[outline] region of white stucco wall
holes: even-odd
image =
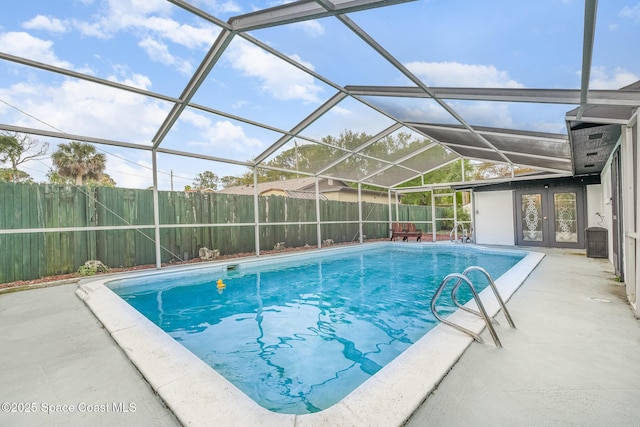
[[[604,216],[604,197],[602,184],[595,184],[586,186],[587,216],[587,227],[605,227],[604,219],[600,218],[597,214]]]
[[[510,190],[502,191],[480,192],[474,193],[475,199],[475,240],[477,244],[515,245],[515,238],[513,208],[513,192]]]
[[[609,261],[613,263],[613,236],[612,229],[613,225],[612,221],[611,188],[611,174],[610,163],[608,163],[603,170],[601,174],[601,183],[603,202],[603,212],[604,220],[601,226],[609,230],[608,235]]]

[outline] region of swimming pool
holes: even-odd
[[[442,264],[450,250],[475,252],[468,245],[434,245],[385,243],[367,245],[367,255],[361,253],[347,261],[354,248],[338,248],[313,252],[314,261],[304,267],[313,269],[315,278],[321,278],[322,291],[297,289],[292,296],[285,296],[289,310],[305,311],[295,326],[308,335],[283,334],[281,329],[271,335],[263,333],[268,322],[273,323],[280,313],[270,310],[278,290],[285,294],[282,283],[278,284],[277,273],[301,255],[289,255],[239,262],[238,270],[224,271],[225,263],[205,272],[200,268],[182,269],[178,272],[138,276],[138,285],[132,287],[124,281],[111,281],[108,285],[132,300],[140,300],[142,305],[155,306],[156,323],[161,324],[169,319],[173,322],[179,311],[181,317],[191,309],[183,308],[171,314],[171,307],[176,301],[169,295],[177,288],[189,288],[176,285],[176,276],[187,274],[196,277],[209,273],[208,284],[199,285],[207,297],[206,305],[198,301],[196,311],[215,312],[211,307],[220,305],[224,298],[231,297],[242,288],[250,289],[251,300],[261,301],[262,332],[260,331],[257,312],[253,309],[243,308],[244,315],[223,315],[224,322],[209,318],[196,324],[206,331],[213,324],[223,325],[226,330],[217,330],[230,341],[246,341],[246,328],[236,329],[238,316],[248,317],[255,327],[249,336],[254,343],[254,351],[268,351],[271,355],[288,351],[292,344],[302,344],[309,352],[308,340],[327,340],[340,351],[351,366],[345,375],[351,381],[355,378],[361,383],[363,375],[365,382],[337,404],[315,414],[302,415],[266,414],[248,402],[246,396],[209,368],[193,360],[193,354],[168,343],[172,339],[125,304],[104,285],[106,281],[83,284],[78,293],[87,303],[178,417],[182,419],[180,413],[191,420],[206,408],[185,410],[182,404],[191,405],[184,396],[203,395],[209,397],[203,405],[209,410],[217,407],[215,417],[236,420],[254,416],[263,423],[266,417],[279,425],[293,419],[298,425],[305,420],[314,426],[319,418],[330,423],[355,417],[360,421],[355,424],[374,425],[386,419],[380,416],[381,407],[388,406],[390,417],[401,417],[394,422],[402,422],[429,392],[431,383],[436,384],[459,355],[442,357],[458,345],[463,349],[471,342],[470,338],[450,329],[436,328],[422,338],[424,332],[415,334],[417,323],[434,323],[428,314],[419,313],[401,305],[400,310],[386,316],[383,321],[367,319],[361,305],[370,304],[375,307],[387,304],[386,297],[396,291],[402,294],[408,291],[399,284],[413,281],[408,272],[414,272],[423,280],[424,274],[419,270],[420,264]],[[330,315],[329,308],[323,307],[326,317],[320,320],[321,302],[327,302],[336,289],[331,283],[332,269],[327,265],[342,261],[351,276],[338,277],[337,283],[355,283],[360,294],[352,295],[345,305],[351,305],[350,312],[332,313],[343,321],[333,326],[325,322]],[[505,276],[510,283],[501,287],[515,290],[541,258],[527,252],[526,257],[497,282],[499,288]],[[384,270],[388,266],[371,255],[376,251],[389,253],[391,257],[387,264],[399,263],[399,271]],[[365,285],[367,271],[381,269],[385,282]],[[398,357],[379,348],[388,346],[389,341],[397,341],[406,348]],[[307,412],[323,408],[316,405],[317,399],[299,399],[298,403],[292,405],[297,413],[301,401]],[[353,337],[365,331],[376,336],[372,342],[355,344]],[[305,362],[299,372],[316,371],[311,358],[295,358]],[[366,421],[361,408],[372,405],[372,413],[377,414],[375,421]],[[222,277],[228,286],[220,295],[216,290],[215,280]],[[443,350],[432,344],[443,336],[447,336],[448,344]],[[178,322],[183,343],[191,338],[184,325]],[[431,299],[407,295],[404,300],[423,300],[427,306]],[[311,295],[313,303],[301,302],[299,293]],[[147,297],[138,296],[131,298],[134,287]],[[470,264],[461,265],[447,272],[461,271]],[[402,388],[392,397],[387,395],[394,387]],[[380,393],[387,396],[385,404],[380,406]],[[344,325],[356,325],[354,331],[349,332]],[[463,318],[464,322],[475,323],[477,319]],[[419,263],[420,256],[429,258],[428,262]],[[239,285],[245,280],[252,279],[252,284]],[[511,295],[501,288],[505,300]],[[334,328],[331,335],[321,328]],[[177,392],[179,382],[184,382],[182,390]],[[298,276],[307,280],[308,271]],[[247,302],[246,295],[235,300]],[[312,400],[313,408],[309,411],[308,400]],[[263,340],[261,349],[255,338]],[[420,375],[407,377],[408,371]],[[469,316],[456,312],[453,316]],[[209,341],[216,335],[209,333]],[[202,386],[194,388],[194,381]],[[393,361],[381,369],[388,360]],[[481,329],[482,325],[470,326]],[[513,270],[522,270],[516,275]],[[225,353],[234,352],[225,348]],[[379,338],[386,335],[386,341]],[[265,359],[259,359],[266,366]],[[102,317],[112,318],[106,321]],[[301,257],[308,258],[308,253]]]
[[[281,413],[302,414],[321,411],[336,403],[423,336],[437,324],[429,305],[439,283],[450,272],[461,272],[470,265],[487,265],[493,277],[498,277],[524,257],[525,252],[487,252],[460,245],[453,252],[448,247],[433,245],[408,246],[392,245],[388,247],[358,248],[291,259],[275,264],[253,263],[230,270],[219,267],[210,267],[189,272],[114,281],[108,287],[266,409]],[[450,299],[441,298],[440,313],[452,312],[455,306]],[[476,281],[480,290],[486,286],[486,280]],[[461,292],[461,301],[466,302],[471,298]]]

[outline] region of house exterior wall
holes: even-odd
[[[639,137],[637,119],[633,126],[623,126],[621,136],[621,157],[620,174],[622,189],[622,196],[620,210],[622,214],[623,227],[624,233],[619,238],[623,240],[623,254],[624,264],[623,268],[627,298],[633,309],[636,317],[640,317],[640,305],[637,300],[640,289],[640,282],[638,278],[638,271],[640,267],[640,252],[637,247],[640,213],[640,186],[638,182],[638,164],[640,160],[640,151],[637,146]],[[611,163],[611,157],[601,174],[600,196],[602,200],[602,208],[605,219],[601,225],[609,230],[609,260],[613,262],[613,230],[611,201],[612,184]],[[597,197],[595,187],[593,193],[594,207]]]
[[[480,244],[515,245],[515,238],[513,206],[513,193],[510,189],[504,191],[500,191],[478,192],[474,193],[475,201],[475,241]]]
[[[272,190],[268,190],[261,193],[260,196],[277,196],[286,197],[287,195],[284,191],[276,189],[270,189]]]
[[[624,274],[627,297],[635,312],[636,316],[640,317],[640,306],[637,300],[640,289],[640,283],[638,279],[638,270],[640,266],[640,254],[638,250],[638,229],[639,203],[638,166],[640,155],[640,150],[638,149],[639,131],[637,116],[632,126],[626,126],[622,128],[621,140],[622,198],[624,241],[623,249],[624,253]]]
[[[323,193],[328,200],[347,202],[358,202],[358,196],[357,192],[337,191],[332,192],[327,192]],[[362,202],[373,203],[388,204],[388,198],[386,194],[380,195],[380,196],[368,194],[363,192],[362,195]]]
[[[605,227],[604,216],[604,201],[603,188],[602,184],[586,185],[587,213],[587,227]],[[599,217],[598,214],[602,215],[603,218]]]
[[[611,178],[611,167],[610,160],[601,173],[601,182],[603,205],[603,212],[604,220],[601,226],[608,230],[608,247],[609,261],[613,263],[613,236],[612,207],[611,203],[612,197],[611,191],[612,187]]]

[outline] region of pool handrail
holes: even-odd
[[[498,290],[496,285],[489,272],[485,269],[479,266],[470,266],[463,271],[462,275],[468,277],[468,274],[473,271],[478,271],[484,274],[487,279],[492,290],[502,310],[507,321],[512,328],[517,329],[503,300]],[[481,317],[481,313],[465,306],[459,302],[456,296],[456,293],[462,282],[460,279],[452,289],[451,294],[452,299],[458,308]],[[497,320],[492,319],[493,323],[499,324]]]
[[[450,326],[459,331],[471,336],[479,343],[484,343],[484,341],[480,336],[480,335],[464,327],[454,323],[446,319],[438,314],[436,308],[436,302],[447,282],[452,279],[457,279],[460,281],[455,285],[457,286],[462,283],[466,283],[470,289],[474,299],[479,309],[480,316],[483,318],[496,346],[501,348],[502,346],[500,341],[490,319],[481,301],[478,293],[470,279],[465,275],[458,273],[451,273],[444,278],[435,293],[431,301],[431,310],[434,316],[441,322]]]

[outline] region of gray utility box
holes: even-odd
[[[586,253],[587,257],[596,258],[608,258],[608,230],[601,227],[590,227],[586,229],[586,244],[587,248]]]

